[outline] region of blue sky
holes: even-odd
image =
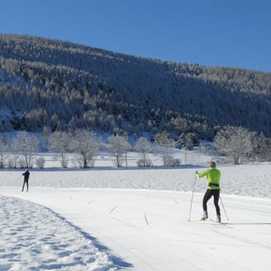
[[[180,62],[196,63],[215,66],[227,66],[240,67],[271,72],[271,1],[260,0],[256,1],[244,0],[155,0],[37,0],[11,0],[1,1],[0,18],[0,32],[35,35],[71,41],[124,53]]]

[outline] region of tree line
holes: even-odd
[[[102,141],[93,133],[87,130],[81,129],[72,132],[56,131],[52,133],[45,132],[38,137],[34,134],[23,131],[18,133],[12,137],[9,135],[1,135],[0,140],[0,168],[30,168],[35,167],[44,169],[46,161],[43,156],[39,154],[41,150],[48,152],[53,152],[59,162],[59,166],[63,168],[73,167],[86,168],[94,168],[96,160],[101,151],[105,152],[111,155],[114,167],[128,167],[128,158],[127,154],[132,151],[140,154],[137,164],[138,167],[149,167],[153,166],[150,156],[151,152],[161,155],[164,166],[169,167],[179,166],[180,162],[171,155],[169,149],[174,147],[174,141],[168,137],[167,133],[158,134],[156,139],[152,142],[144,137],[139,137],[133,145],[129,143],[128,136],[114,135],[109,136],[106,141]]]
[[[154,166],[149,154],[160,155],[164,167],[176,167],[181,165],[182,158],[176,159],[172,154],[174,149],[181,148],[192,151],[195,146],[191,137],[175,140],[165,131],[156,134],[154,138],[150,140],[145,137],[139,137],[132,145],[127,135],[121,135],[115,134],[108,136],[107,140],[100,140],[94,133],[84,129],[79,129],[71,132],[59,131],[51,132],[45,131],[39,136],[24,131],[20,132],[13,136],[5,134],[1,134],[0,139],[0,168],[44,168],[46,162],[43,156],[38,154],[42,150],[45,152],[53,152],[59,162],[59,166],[63,168],[73,167],[86,168],[93,168],[98,156],[101,152],[111,154],[113,167],[128,167],[128,152],[137,152],[140,156],[137,161],[137,166],[146,168]],[[233,164],[240,164],[242,160],[249,161],[271,161],[271,140],[262,134],[257,134],[241,127],[226,126],[217,133],[214,143],[216,153],[215,156],[221,154],[232,159]]]

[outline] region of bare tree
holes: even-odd
[[[60,162],[62,167],[64,168],[68,167],[68,160],[67,153],[70,149],[71,140],[71,136],[68,133],[64,132],[53,132],[49,137],[49,150],[56,152],[60,157]]]
[[[109,145],[109,149],[111,153],[114,157],[114,161],[117,167],[121,167],[123,163],[123,158],[126,153],[126,160],[127,158],[127,153],[128,151],[131,147],[126,137],[116,135],[112,135],[114,136],[109,137],[108,141]]]
[[[40,169],[43,169],[45,165],[45,159],[42,157],[38,157],[35,161],[36,166]]]
[[[227,127],[223,129],[218,132],[215,138],[215,145],[217,150],[223,154],[228,155],[226,156],[231,156],[233,159],[234,164],[240,164],[240,159],[253,151],[253,147],[252,143],[253,133],[250,132],[246,129],[241,127],[237,127],[227,126]]]
[[[18,162],[19,158],[19,155],[15,153],[16,154],[13,154],[9,155],[7,162],[7,167],[10,168],[17,168],[19,161]]]
[[[163,163],[164,166],[168,166],[168,161],[170,161],[173,159],[174,159],[171,155],[171,148],[175,148],[175,144],[174,140],[170,139],[168,133],[164,131],[160,133],[159,133],[155,136],[155,140],[156,144],[158,144],[157,152],[161,154],[162,155]]]
[[[5,166],[6,161],[8,157],[9,145],[6,139],[2,136],[0,138],[0,168],[4,168]]]
[[[95,162],[95,158],[97,154],[99,148],[99,144],[97,139],[95,135],[86,130],[77,130],[74,135],[70,145],[73,152],[77,153],[79,156],[79,161],[80,165],[84,168],[93,167]]]
[[[141,153],[142,157],[142,161],[143,165],[141,166],[145,167],[149,166],[150,162],[148,158],[148,154],[152,151],[152,145],[146,138],[142,137],[140,137],[137,141],[134,148],[137,152]]]
[[[33,135],[26,132],[20,132],[16,137],[14,140],[13,149],[16,153],[21,155],[23,157],[24,165],[25,167],[29,168],[33,166],[33,158],[35,154],[38,150],[39,144],[37,137]]]
[[[261,134],[255,134],[252,139],[253,151],[251,155],[252,157],[253,158],[258,161],[270,161],[271,159],[271,138],[266,137],[263,133],[259,133]]]

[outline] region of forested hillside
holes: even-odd
[[[227,125],[242,126],[254,131],[263,132],[267,135],[271,136],[271,74],[240,69],[207,67],[190,64],[180,64],[130,56],[65,42],[24,36],[8,35],[0,35],[0,130],[5,131],[14,129],[19,130],[40,131],[46,127],[52,130],[65,130],[79,128],[87,128],[95,131],[112,133],[114,131],[140,134],[144,132],[156,133],[165,130],[175,137],[188,133],[192,133],[199,138],[212,139],[219,127]]]

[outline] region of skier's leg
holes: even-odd
[[[29,185],[28,181],[26,183],[27,191],[27,193],[29,189]]]
[[[214,190],[213,195],[214,193],[214,203],[216,210],[217,215],[221,216],[220,215],[220,214],[219,199],[220,191],[218,190]]]
[[[221,216],[220,212],[219,201],[220,192],[219,190],[215,190],[213,191],[214,199],[214,203],[216,210],[216,211],[218,222],[221,222]]]
[[[204,212],[203,219],[207,219],[208,217],[207,203],[211,197],[212,195],[212,191],[208,189],[207,190],[203,198],[203,210]]]

